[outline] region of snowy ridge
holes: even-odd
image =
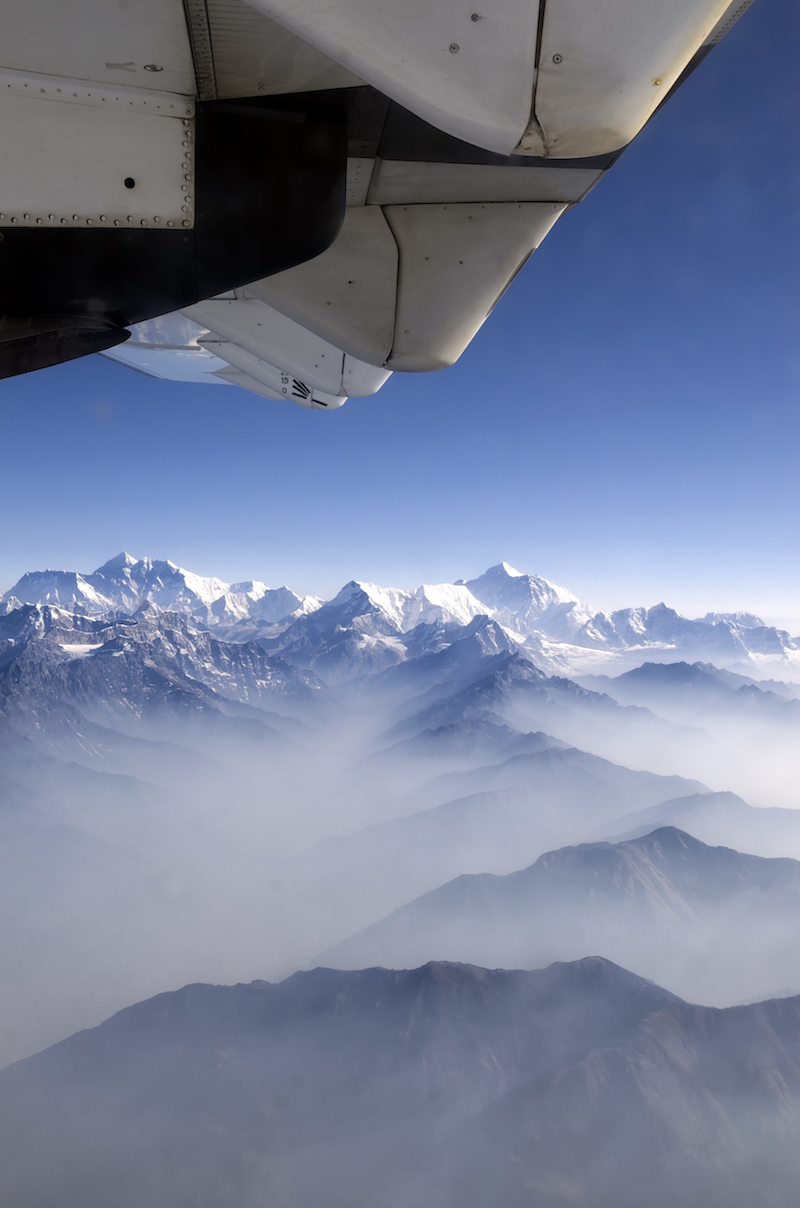
[[[759,617],[751,613],[745,612],[722,613],[718,612],[709,612],[703,617],[697,619],[701,622],[712,624],[719,622],[730,622],[738,625],[744,628],[755,628],[766,627],[766,622]]]
[[[72,607],[78,604],[86,615],[98,616],[111,611],[132,612],[146,603],[155,604],[159,609],[179,612],[204,625],[229,624],[251,617],[273,622],[316,608],[320,602],[313,597],[301,598],[286,587],[271,589],[261,582],[251,581],[231,585],[214,577],[201,577],[170,562],[145,558],[137,560],[124,551],[87,576],[76,572],[47,570],[25,574],[2,599],[10,604],[33,604]]]
[[[254,580],[230,584],[216,578],[198,576],[169,561],[134,558],[124,552],[89,574],[49,570],[25,574],[0,600],[0,616],[23,604],[50,605],[97,617],[112,612],[132,613],[145,605],[182,614],[203,628],[216,629],[229,641],[259,640],[269,650],[336,680],[376,673],[408,658],[449,645],[448,626],[463,629],[482,617],[503,628],[505,645],[525,649],[538,666],[552,674],[585,674],[627,670],[647,658],[663,662],[707,660],[721,666],[778,675],[800,669],[800,640],[747,612],[711,613],[693,621],[663,603],[599,613],[564,588],[540,576],[524,573],[502,561],[472,580],[402,589],[352,579],[327,603],[313,596],[301,597],[286,587],[273,588]]]

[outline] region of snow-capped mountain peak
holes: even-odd
[[[554,604],[565,603],[580,603],[577,597],[566,589],[540,576],[520,572],[504,561],[490,568],[482,575],[470,581],[460,580],[478,599],[495,607],[507,607],[512,603],[528,602],[529,607],[535,606],[541,611]]]
[[[25,574],[6,594],[5,599],[15,602],[77,607],[86,614],[95,616],[114,611],[134,612],[145,601],[161,609],[181,612],[204,626],[233,623],[249,617],[272,622],[319,605],[316,598],[301,598],[285,587],[274,589],[255,581],[231,585],[215,577],[205,577],[186,570],[169,560],[138,559],[123,551],[90,574],[50,570]]]
[[[540,576],[522,573],[502,561],[476,579],[460,582],[483,604],[495,610],[500,618],[506,622],[513,616],[516,620],[516,627],[521,627],[527,634],[544,633],[558,640],[568,640],[592,617],[592,610],[566,589]]]
[[[722,622],[728,622],[746,628],[766,628],[766,622],[760,617],[748,612],[740,612],[731,613],[709,612],[702,618],[698,618],[702,623],[711,624]]]
[[[522,643],[540,666],[561,674],[595,672],[606,668],[627,669],[646,650],[667,661],[704,659],[723,666],[760,666],[770,675],[789,665],[795,679],[800,661],[800,641],[745,612],[713,613],[692,621],[665,604],[596,613],[570,591],[540,576],[522,572],[502,561],[472,580],[398,588],[352,579],[327,604],[312,595],[302,598],[287,587],[271,588],[258,579],[230,583],[190,572],[168,560],[138,559],[123,551],[90,574],[49,570],[26,573],[0,600],[0,615],[7,615],[24,604],[66,608],[92,618],[108,613],[134,613],[144,605],[181,614],[204,629],[216,629],[223,638],[241,641],[255,639],[311,666],[337,649],[337,675],[356,675],[365,658],[371,670],[411,657],[410,650],[448,642],[443,629],[468,626],[478,617],[488,617],[517,645]]]
[[[130,569],[137,565],[138,560],[132,555],[124,551],[110,559],[95,571],[95,574],[110,578],[115,575]],[[142,562],[150,563],[149,559],[142,560]]]
[[[373,583],[352,580],[346,584],[334,598],[320,610],[319,622],[335,615],[340,625],[345,615],[351,619],[357,616],[378,616],[400,633],[406,633],[420,624],[443,623],[468,624],[475,616],[492,615],[494,610],[479,602],[464,585],[447,584],[423,585],[416,589],[386,588]]]

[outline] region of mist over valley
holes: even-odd
[[[664,606],[600,615],[559,586],[501,563],[472,581],[399,589],[349,581],[330,602],[253,582],[230,584],[123,554],[91,573],[29,572],[0,600],[0,1038],[3,1202],[14,1208],[197,1202],[201,1183],[211,1204],[282,1204],[515,1205],[528,1187],[537,1205],[751,1205],[756,1170],[771,1165],[762,1203],[787,1206],[797,1182],[791,1138],[796,1121],[800,918],[800,641],[744,613],[686,619]],[[41,1129],[38,1144],[57,1157],[43,1164],[21,1142]],[[82,1108],[71,1120],[65,1105],[80,1084]]]

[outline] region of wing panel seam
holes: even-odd
[[[184,11],[191,49],[199,99],[204,100],[217,100],[217,84],[209,19],[206,0],[183,0]]]

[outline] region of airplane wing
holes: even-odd
[[[0,286],[0,376],[8,376],[96,351],[157,378],[241,386],[260,395],[325,410],[377,391],[391,373],[435,371],[457,361],[508,285],[564,211],[582,201],[655,111],[747,8],[746,0],[491,0],[270,0],[141,0],[133,7],[110,0],[28,0],[6,14],[0,85],[0,253],[6,266]]]

